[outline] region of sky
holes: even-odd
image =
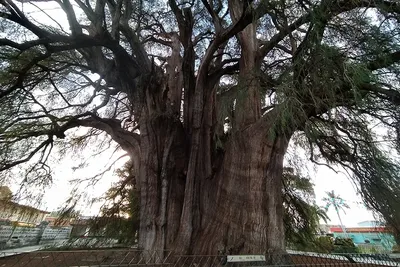
[[[53,178],[53,185],[46,192],[43,199],[44,201],[40,208],[50,211],[56,210],[63,205],[70,195],[71,191],[74,191],[74,186],[69,182],[74,179],[92,176],[103,170],[106,165],[110,162],[110,156],[112,152],[111,152],[91,158],[88,162],[88,167],[81,170],[74,171],[73,168],[77,166],[78,162],[73,155],[69,155],[64,159],[57,163],[52,164],[54,173]],[[325,206],[322,200],[326,191],[331,191],[333,190],[343,198],[351,208],[345,213],[341,213],[343,223],[347,226],[356,226],[359,222],[373,219],[372,214],[361,205],[357,203],[362,200],[357,196],[353,186],[344,174],[338,174],[326,167],[320,166],[313,172],[309,173],[315,185],[316,200],[318,205]],[[92,197],[100,197],[110,187],[112,183],[118,181],[113,171],[122,165],[124,161],[119,161],[117,165],[104,175],[101,181],[95,185],[86,187],[84,185],[80,186],[79,190]],[[101,204],[92,205],[88,205],[88,199],[82,199],[78,207],[86,215],[96,215]],[[54,17],[68,30],[64,12],[59,12],[46,2],[46,11]],[[328,212],[331,224],[339,224],[339,220],[335,211],[331,208]],[[51,20],[48,20],[41,16],[39,21],[47,23],[54,24]],[[13,191],[18,190],[18,184],[13,184],[11,187]],[[89,151],[81,152],[90,155]],[[113,156],[114,158],[123,152]]]
[[[56,150],[53,154],[49,161],[49,165],[52,170],[52,182],[50,187],[46,188],[41,203],[33,206],[51,212],[66,207],[67,200],[72,196],[80,196],[76,209],[81,211],[83,215],[91,216],[98,215],[102,203],[94,203],[90,202],[95,198],[103,197],[105,193],[113,184],[119,180],[114,171],[121,167],[126,162],[127,158],[122,159],[113,164],[115,159],[124,154],[122,150],[115,153],[113,149],[109,149],[102,154],[93,156],[93,150],[89,149],[83,149],[78,157],[71,153],[67,154],[60,161]],[[20,187],[20,179],[17,177],[8,184],[14,193],[17,193],[16,199],[20,204],[31,205],[36,201],[37,194],[33,193],[33,197],[26,197],[22,194],[17,194]],[[111,165],[113,166],[94,184],[90,180],[80,183],[76,183],[75,180],[85,180],[94,176],[102,172]],[[87,162],[83,168],[77,168],[81,162],[81,158],[86,158]]]
[[[362,202],[361,198],[356,193],[354,186],[344,174],[335,172],[327,167],[323,166],[319,166],[314,177],[312,177],[313,182],[315,185],[314,189],[315,191],[317,204],[321,206],[325,207],[325,203],[321,199],[326,196],[326,192],[334,190],[336,194],[343,198],[350,207],[350,209],[340,213],[344,225],[351,227],[357,226],[357,223],[368,220],[374,220],[372,213],[365,208],[360,202]],[[330,224],[340,225],[339,220],[335,210],[331,207],[328,211],[328,215],[330,219]]]

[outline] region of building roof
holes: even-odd
[[[45,218],[45,221],[49,223],[49,226],[67,226],[71,225],[71,222],[72,218],[63,218],[51,216],[49,216]]]
[[[366,220],[368,221],[363,221],[358,223],[358,226],[361,227],[372,227],[383,226],[385,225],[381,222],[376,220]]]
[[[384,227],[353,227],[347,228],[346,226],[346,232],[351,233],[375,233],[386,232],[390,232],[390,230],[388,228]],[[331,232],[336,233],[343,233],[343,229],[340,227],[331,227],[330,230]]]
[[[50,214],[50,212],[42,210],[26,205],[19,204],[11,201],[3,200],[0,199],[0,206],[12,206],[16,208],[18,208],[28,210],[32,212],[38,212],[48,214]]]

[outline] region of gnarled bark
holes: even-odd
[[[256,35],[256,23],[251,23],[236,35],[241,47],[241,56],[239,66],[240,71],[238,89],[236,101],[234,129],[241,129],[246,126],[257,121],[261,116],[261,103],[259,90],[260,86],[257,74],[259,70],[259,61],[257,61],[258,53],[258,43]],[[242,1],[235,0],[231,0],[229,6],[231,15],[235,21],[238,21],[244,12]]]
[[[284,137],[277,137],[273,139],[268,139],[262,134],[255,134],[253,126],[249,129],[234,136],[227,146],[221,168],[202,190],[202,227],[193,245],[193,253],[215,253],[219,252],[228,253],[264,253],[268,250],[283,252],[284,248],[284,236],[282,216],[281,174],[282,174],[283,157],[288,144],[288,139]]]
[[[140,204],[141,205],[140,218],[139,247],[146,250],[164,250],[170,247],[172,242],[174,241],[179,229],[179,223],[184,195],[185,179],[185,153],[186,139],[183,133],[183,128],[179,120],[169,117],[161,115],[142,122],[141,133],[141,156],[139,176]]]
[[[261,122],[235,134],[227,144],[220,163],[216,163],[208,171],[206,161],[211,159],[210,146],[204,143],[198,145],[195,173],[192,178],[192,184],[187,185],[189,173],[185,175],[185,167],[191,168],[185,149],[189,143],[185,143],[183,128],[179,121],[172,123],[167,117],[159,117],[148,122],[141,132],[142,139],[141,148],[142,157],[140,177],[141,181],[141,217],[140,248],[154,250],[174,249],[184,253],[206,254],[229,253],[264,253],[268,251],[284,252],[284,234],[282,216],[281,181],[283,158],[289,141],[287,136],[270,138],[263,127],[259,127]],[[206,138],[208,126],[202,129],[199,139],[202,142],[210,142],[210,138]],[[187,208],[184,212],[185,205],[192,205]]]

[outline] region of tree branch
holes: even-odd
[[[38,152],[44,148],[45,149],[46,149],[48,145],[52,144],[53,140],[50,136],[48,139],[44,141],[37,147],[32,151],[24,158],[20,160],[15,161],[10,163],[0,165],[0,172],[11,168],[23,163],[25,163],[32,159],[32,157],[38,153]]]
[[[390,66],[395,63],[396,63],[400,62],[400,51],[396,51],[396,52],[381,57],[377,59],[372,62],[370,62],[367,64],[367,68],[371,70],[376,70],[389,67]]]
[[[140,137],[138,134],[125,130],[121,126],[121,121],[114,119],[109,119],[101,118],[93,114],[90,117],[82,119],[72,119],[60,127],[60,130],[64,132],[67,130],[78,126],[89,127],[104,131],[116,142],[125,150],[129,152],[135,151],[136,153],[140,145]]]
[[[277,44],[283,40],[287,35],[296,30],[301,26],[305,24],[310,22],[315,16],[315,14],[318,14],[317,18],[318,17],[328,21],[341,13],[346,12],[358,8],[377,8],[383,10],[387,12],[391,12],[400,13],[400,4],[395,2],[380,0],[371,1],[367,0],[356,0],[352,1],[342,0],[323,0],[321,4],[313,9],[308,13],[302,16],[295,21],[287,27],[284,28],[272,37],[269,41],[265,43],[260,47],[259,54],[261,58],[265,57],[271,50],[275,48]]]

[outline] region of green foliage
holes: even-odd
[[[336,238],[334,242],[334,248],[333,252],[336,253],[358,253],[358,250],[351,238]]]
[[[325,222],[328,218],[324,210],[323,210],[315,204],[315,199],[313,185],[310,180],[310,178],[301,176],[294,173],[293,169],[285,168],[283,175],[284,190],[283,194],[284,200],[284,220],[286,241],[289,246],[302,250],[307,250],[310,246],[310,245],[314,240],[319,231],[319,222],[322,218]]]
[[[335,193],[333,190],[329,192],[326,192],[327,197],[324,197],[323,200],[326,204],[325,208],[326,212],[328,210],[330,206],[333,206],[338,216],[343,231],[345,231],[345,228],[343,224],[341,218],[340,213],[341,209],[344,213],[345,212],[344,210],[345,208],[348,209],[350,208],[340,196],[335,194]]]
[[[120,180],[112,187],[107,191],[105,196],[98,201],[105,201],[99,216],[91,221],[90,231],[91,235],[99,235],[111,238],[118,239],[118,243],[125,244],[135,244],[137,237],[137,232],[139,228],[139,198],[138,193],[134,186],[134,178],[131,173],[131,165],[129,161],[120,169],[116,172]]]
[[[347,238],[334,238],[330,236],[318,236],[309,242],[307,247],[303,248],[303,250],[313,252],[330,254],[331,253],[359,253],[359,251],[352,240],[353,239]]]
[[[392,253],[400,253],[400,245],[394,245],[392,249]]]
[[[316,238],[313,243],[312,242],[309,246],[310,250],[318,253],[326,253],[328,254],[333,252],[335,248],[334,245],[334,240],[332,237],[328,236],[320,236]]]
[[[388,252],[383,246],[368,244],[359,244],[357,247],[357,252],[361,254],[383,254]]]
[[[0,200],[11,201],[12,197],[13,197],[12,192],[8,186],[0,186]]]

